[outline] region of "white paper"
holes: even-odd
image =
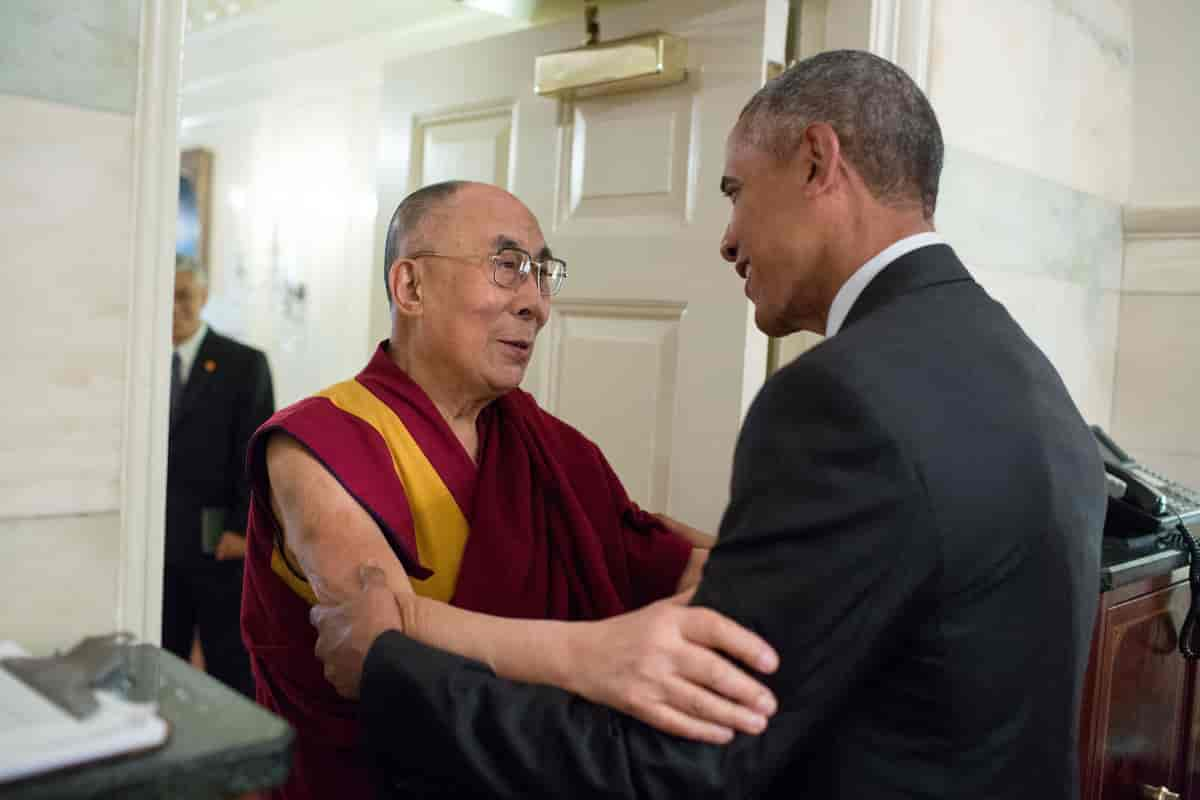
[[[94,692],[100,708],[83,720],[76,719],[0,666],[0,783],[93,760],[153,747],[166,741],[169,725],[158,715],[156,703],[132,703],[111,692]],[[27,656],[26,652],[13,642],[0,641],[0,658]]]

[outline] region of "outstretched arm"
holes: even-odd
[[[790,373],[791,383],[773,379],[746,420],[735,463],[732,501],[694,602],[751,626],[779,645],[782,668],[769,680],[780,698],[780,711],[761,737],[738,736],[725,748],[672,738],[635,720],[551,687],[504,682],[483,665],[427,647],[393,630],[383,633],[369,649],[361,687],[368,746],[399,774],[418,768],[425,776],[445,776],[487,796],[534,798],[586,796],[657,798],[752,797],[761,795],[786,766],[821,748],[815,739],[894,647],[918,593],[937,570],[936,528],[919,480],[894,441],[851,403],[835,375]],[[424,720],[420,741],[398,743],[390,721],[415,717]],[[595,653],[620,648],[595,638]]]
[[[359,565],[371,564],[379,567],[379,584],[394,596],[395,616],[374,618],[369,642],[385,628],[398,627],[417,640],[484,663],[498,675],[518,681],[559,686],[620,709],[671,732],[709,741],[727,741],[735,730],[759,732],[775,703],[764,686],[718,654],[718,650],[749,664],[771,655],[769,646],[756,635],[716,615],[687,608],[682,599],[654,603],[646,616],[585,623],[505,619],[468,611],[415,595],[404,569],[371,516],[301,444],[286,435],[276,434],[268,441],[266,455],[273,509],[282,526],[288,555],[302,568],[321,604],[337,606],[360,593]],[[362,658],[355,668],[352,658],[339,668],[327,669],[327,675],[344,694],[355,695]],[[620,642],[620,646],[598,650],[595,641]],[[367,643],[350,651],[365,654]],[[346,642],[348,634],[338,634],[338,642]]]

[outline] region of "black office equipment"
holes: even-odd
[[[1187,525],[1200,522],[1200,493],[1185,487],[1137,463],[1098,426],[1091,426],[1097,440],[1109,482],[1109,498],[1104,530],[1105,536],[1125,539],[1132,547],[1175,548],[1188,554],[1191,601],[1178,635],[1179,652],[1188,660],[1200,660],[1200,643],[1195,642],[1200,624],[1200,543],[1190,533]]]
[[[1104,535],[1122,538],[1145,537],[1169,531],[1177,526],[1200,523],[1200,492],[1187,488],[1136,462],[1098,426],[1092,426],[1110,481],[1110,497]]]

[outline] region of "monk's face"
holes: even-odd
[[[436,215],[426,239],[434,251],[455,257],[419,259],[424,294],[421,298],[423,335],[434,365],[447,387],[469,395],[496,397],[520,385],[533,352],[535,338],[550,316],[549,298],[541,295],[534,274],[512,287],[499,286],[493,278],[495,268],[491,257],[503,248],[520,248],[537,260],[549,255],[540,227],[531,212],[513,196],[495,187],[474,184],[459,191],[442,214]]]

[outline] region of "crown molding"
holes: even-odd
[[[1153,239],[1183,239],[1200,238],[1200,204],[1190,206],[1127,206],[1123,208],[1123,228],[1126,240]]]

